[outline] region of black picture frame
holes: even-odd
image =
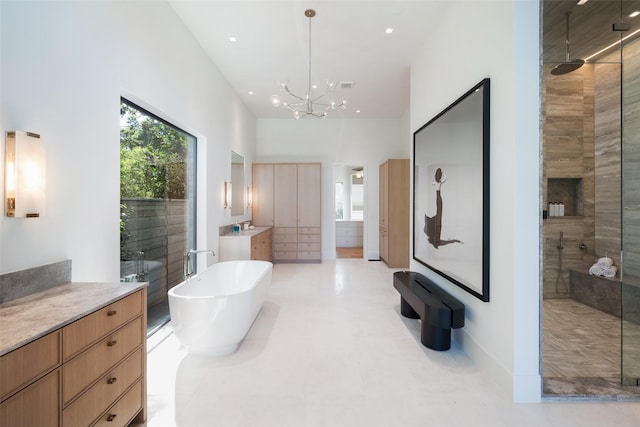
[[[490,78],[485,78],[415,132],[413,138],[413,259],[485,302],[489,302],[490,207],[489,186],[490,154]]]

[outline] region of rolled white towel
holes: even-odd
[[[616,275],[617,271],[617,267],[615,266],[610,266],[612,267],[603,270],[602,276],[609,278],[614,278]]]
[[[607,257],[602,257],[598,259],[597,264],[599,266],[603,268],[610,268],[612,265],[613,267],[613,261],[611,258]]]
[[[602,276],[603,272],[604,272],[604,268],[595,263],[589,269],[589,274],[592,275],[598,276]]]

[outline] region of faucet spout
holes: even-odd
[[[211,256],[215,256],[215,252],[211,250],[196,250],[192,249],[188,251],[183,255],[183,275],[185,280],[189,279],[193,275],[197,272],[193,270],[192,265],[191,256],[195,254],[202,253],[207,253],[211,255]]]

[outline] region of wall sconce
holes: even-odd
[[[249,186],[247,186],[246,191],[246,195],[247,207],[250,208],[252,207],[252,194],[251,187]]]
[[[39,217],[44,214],[45,198],[45,166],[46,154],[44,144],[39,135],[31,132],[7,131],[5,158],[5,214],[9,217],[25,217],[30,218]]]
[[[232,201],[232,185],[231,181],[225,181],[224,200],[224,208],[229,209],[231,209]]]

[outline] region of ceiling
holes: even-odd
[[[270,96],[280,93],[280,84],[285,83],[294,93],[304,96],[307,90],[309,67],[309,19],[304,14],[305,9],[312,8],[318,13],[311,20],[311,79],[322,88],[327,80],[353,83],[352,89],[336,89],[335,98],[347,97],[348,109],[332,111],[328,118],[400,118],[409,108],[410,64],[419,54],[433,27],[453,2],[428,0],[356,1],[317,0],[313,2],[299,0],[271,1],[168,0],[172,7],[255,116],[259,118],[292,118],[291,113],[271,106]],[[631,24],[632,30],[625,35],[640,27],[640,18],[625,18],[633,10],[640,10],[640,0],[591,0],[583,6],[576,6],[576,0],[544,0],[543,19],[543,42],[544,62],[563,62],[566,55],[566,12],[570,10],[570,59],[584,58],[620,38],[621,33],[612,31],[612,24],[620,21],[622,3],[624,20]],[[387,28],[394,28],[391,34],[384,33]],[[237,41],[231,42],[229,37],[235,37]]]
[[[311,56],[312,80],[322,88],[329,81],[354,82],[351,89],[337,89],[334,94],[348,99],[348,109],[333,111],[328,118],[400,118],[409,108],[410,64],[430,34],[430,29],[448,5],[442,1],[326,1],[210,1],[169,0],[170,4],[245,103],[258,118],[292,118],[291,112],[274,108],[270,101],[271,95],[280,93],[280,83],[286,83],[292,92],[305,96],[308,87],[309,35],[309,19],[303,14],[306,9],[313,8],[317,15],[311,19]],[[393,34],[385,34],[386,28],[393,28]],[[229,36],[236,37],[236,42],[229,42]]]
[[[567,26],[566,13],[569,12],[569,52],[570,60],[581,58],[585,59],[633,32],[640,29],[640,16],[630,19],[629,14],[634,11],[640,11],[640,0],[589,0],[585,5],[577,5],[577,0],[543,0],[543,62],[548,63],[566,62],[567,45],[566,40]],[[595,57],[589,61],[620,61],[620,55],[610,56],[617,51],[614,47],[606,52]],[[630,29],[622,32],[613,30],[613,23],[627,23]]]

